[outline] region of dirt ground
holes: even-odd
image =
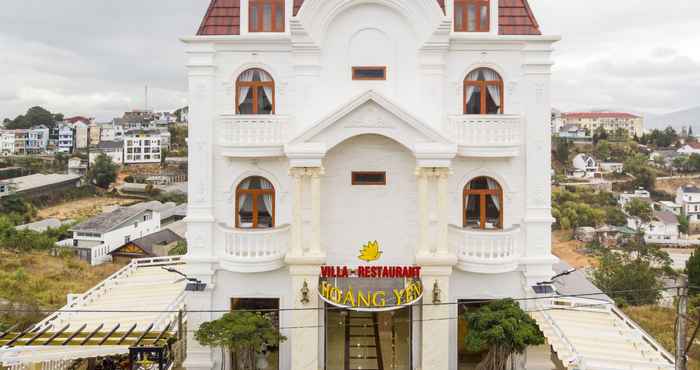
[[[675,196],[677,188],[683,185],[687,185],[691,184],[696,186],[700,186],[700,178],[676,178],[672,179],[664,179],[656,181],[656,190],[663,191]]]
[[[590,267],[596,265],[596,259],[586,255],[579,251],[583,248],[584,243],[571,238],[571,231],[554,231],[552,234],[552,246],[553,254],[569,264],[573,267],[578,269]]]
[[[102,212],[102,208],[106,206],[123,205],[129,205],[138,202],[138,200],[113,197],[101,197],[95,196],[66,202],[55,206],[39,209],[37,215],[39,219],[54,218],[61,220],[78,220],[95,216]]]

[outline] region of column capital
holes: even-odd
[[[289,167],[289,175],[293,177],[309,177],[318,178],[325,175],[325,169],[322,165],[317,167]]]
[[[428,178],[434,177],[437,178],[446,178],[453,174],[453,171],[448,167],[428,167],[418,166],[415,170],[414,174],[419,178],[423,177]]]

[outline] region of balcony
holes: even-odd
[[[231,157],[270,157],[281,156],[285,153],[283,147],[287,138],[289,120],[287,116],[273,115],[251,115],[221,114],[219,121],[219,128],[216,134],[219,138],[219,143],[223,150],[223,155]]]
[[[284,264],[284,259],[289,242],[290,226],[286,225],[271,229],[232,229],[219,224],[218,228],[223,236],[223,250],[219,250],[220,263],[222,267],[231,271],[246,273],[272,271],[281,268]]]
[[[513,157],[519,155],[522,141],[522,133],[523,129],[521,116],[517,115],[457,115],[448,117],[446,133],[458,143],[458,154],[462,156],[475,157]]]
[[[518,260],[520,256],[521,232],[519,227],[506,230],[487,230],[465,229],[450,225],[449,230],[449,241],[451,248],[455,251],[458,260],[457,267],[464,271],[477,273],[490,274],[504,273],[514,271],[518,266]]]

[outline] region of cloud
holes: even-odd
[[[93,115],[103,121],[119,115],[124,111],[144,105],[143,86],[149,84],[151,106],[157,109],[174,109],[186,104],[186,84],[184,48],[177,38],[194,34],[210,0],[60,0],[4,0],[0,21],[0,117],[14,117],[33,105],[42,104],[48,109],[70,115]],[[552,98],[554,106],[566,110],[590,109],[602,106],[661,113],[697,105],[700,55],[697,32],[700,27],[700,1],[678,0],[672,3],[632,0],[593,0],[585,1],[529,0],[544,33],[563,35],[563,40],[555,45]]]

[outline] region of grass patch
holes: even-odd
[[[626,314],[659,342],[667,350],[673,355],[675,352],[675,338],[674,329],[676,314],[675,309],[661,307],[659,306],[631,306],[623,309]],[[690,348],[688,369],[693,370],[700,370],[700,345],[695,344]],[[692,334],[695,324],[691,322],[689,325],[689,336]]]
[[[0,322],[7,324],[19,323],[24,324],[35,322],[43,318],[46,314],[38,311],[56,309],[66,304],[66,293],[82,293],[88,290],[121,268],[122,266],[114,264],[109,264],[93,267],[74,256],[65,255],[60,257],[52,256],[47,252],[26,252],[18,253],[6,250],[0,250],[0,305],[23,311],[14,313],[0,313]]]

